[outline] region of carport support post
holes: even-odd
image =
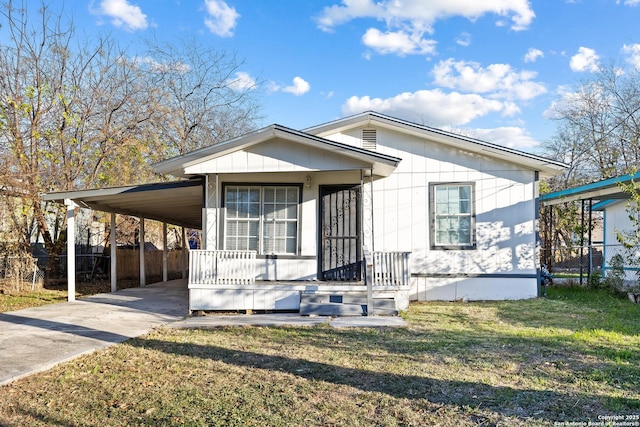
[[[117,257],[116,224],[116,214],[111,212],[110,237],[110,260],[111,288],[111,292],[116,292],[117,288]]]
[[[187,269],[188,259],[187,260],[188,253],[188,243],[186,240],[186,230],[184,226],[183,226],[181,231],[182,243],[182,260],[181,264],[182,268],[181,275],[182,279],[185,279],[187,276],[186,271],[187,273]]]
[[[140,269],[139,267],[140,273],[140,286],[142,287],[146,286],[145,261],[144,251],[145,247],[145,221],[143,217],[140,218],[139,239],[139,247]]]
[[[67,208],[67,275],[68,297],[69,302],[75,301],[75,290],[76,286],[75,282],[76,274],[75,251],[75,208],[79,206],[71,199],[65,199],[65,205]]]
[[[162,258],[163,278],[163,282],[167,282],[168,280],[168,270],[167,247],[167,223],[163,221],[163,251]]]

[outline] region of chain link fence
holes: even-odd
[[[45,275],[44,270],[40,268],[36,258],[29,256],[15,256],[5,255],[0,257],[0,288],[6,288],[13,291],[19,291],[27,289],[35,290],[42,287]]]
[[[637,282],[640,278],[640,248],[634,248],[628,249],[619,244],[610,245],[598,244],[581,246],[548,248],[541,249],[542,262],[554,276],[554,282],[561,283],[570,280],[578,281],[580,285],[585,285],[592,277],[605,278],[610,274],[613,268],[621,267],[624,272],[624,280],[628,282]]]

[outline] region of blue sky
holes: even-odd
[[[484,140],[527,151],[538,152],[540,144],[552,136],[557,124],[551,118],[553,104],[568,96],[575,85],[612,60],[629,69],[640,66],[640,0],[312,0],[90,0],[66,5],[66,11],[83,31],[109,33],[134,47],[138,37],[145,37],[154,32],[159,39],[173,40],[190,35],[225,50],[234,51],[244,62],[236,78],[238,82],[261,82],[257,94],[265,119],[260,125],[275,123],[300,129],[366,110],[371,110],[431,126],[464,133]]]

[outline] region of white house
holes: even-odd
[[[187,179],[171,187],[164,183],[165,195],[154,200],[154,186],[144,186],[146,191],[109,189],[101,193],[95,190],[47,195],[48,200],[70,200],[93,208],[138,215],[203,229],[203,251],[192,251],[189,281],[191,310],[306,310],[301,305],[307,295],[308,304],[360,304],[353,296],[369,290],[369,298],[393,297],[395,309],[406,309],[409,300],[490,300],[532,298],[538,296],[537,220],[539,179],[559,174],[567,165],[531,154],[368,111],[300,131],[275,125],[156,164],[155,172]]]

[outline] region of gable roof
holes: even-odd
[[[157,163],[153,167],[155,172],[181,177],[185,177],[190,175],[187,169],[199,164],[273,140],[282,140],[295,143],[316,149],[331,152],[331,154],[366,163],[369,167],[374,169],[374,174],[387,176],[394,170],[401,160],[399,158],[332,141],[312,134],[294,130],[278,124],[274,124],[269,126],[227,141],[216,144],[170,159]]]
[[[623,175],[599,181],[562,190],[541,195],[539,200],[547,205],[551,205],[579,200],[585,200],[594,199],[603,201],[606,200],[621,200],[629,198],[628,194],[623,191],[620,187],[620,183],[628,183],[632,181],[636,181],[640,179],[640,171],[632,175]]]
[[[569,166],[565,163],[484,141],[442,130],[392,117],[371,111],[361,113],[305,129],[304,132],[322,137],[349,129],[366,126],[376,126],[389,129],[401,130],[408,134],[431,140],[468,151],[503,160],[519,165],[528,169],[539,171],[542,177],[549,177],[556,176]]]

